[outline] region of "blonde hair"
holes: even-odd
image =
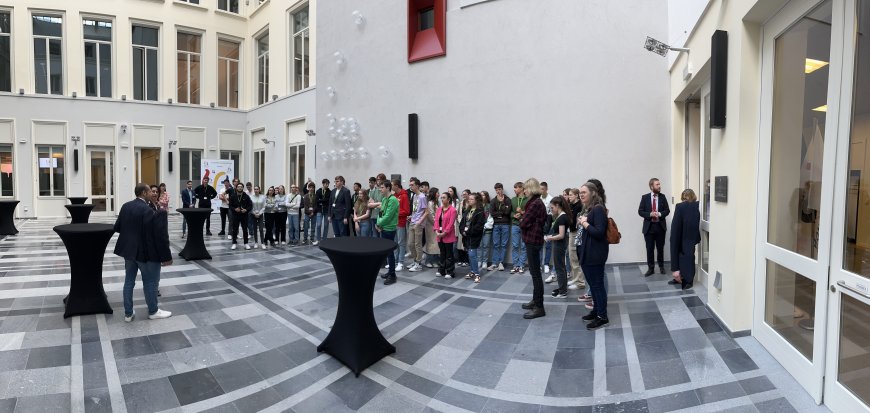
[[[695,193],[692,189],[685,189],[681,194],[681,200],[684,201],[693,202],[697,201],[697,197]]]
[[[542,191],[541,190],[541,186],[538,180],[534,178],[530,178],[524,182],[523,188],[531,195],[540,195]]]

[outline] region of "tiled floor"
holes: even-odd
[[[138,287],[134,295],[139,316],[133,323],[124,323],[121,299],[123,260],[111,254],[114,238],[104,258],[104,285],[116,314],[63,319],[62,297],[67,294],[69,271],[66,250],[51,228],[62,221],[44,219],[18,222],[20,234],[0,240],[0,412],[204,411],[381,412],[615,412],[716,411],[749,412],[828,411],[814,402],[751,336],[734,340],[726,335],[704,307],[704,298],[669,287],[663,274],[644,279],[637,265],[609,266],[611,326],[594,332],[586,331],[579,317],[587,311],[573,298],[557,301],[547,296],[547,317],[524,321],[520,304],[530,298],[531,285],[528,275],[489,272],[478,286],[468,280],[435,278],[432,271],[399,274],[399,282],[389,288],[377,283],[374,298],[376,318],[384,335],[398,350],[357,377],[330,356],[316,353],[316,346],[326,337],[337,309],[337,286],[329,261],[315,246],[230,252],[228,241],[215,236],[206,242],[214,259],[189,263],[181,259],[163,270],[161,307],[175,313],[169,320],[146,321],[143,298]],[[173,253],[183,248],[178,218],[170,218]]]

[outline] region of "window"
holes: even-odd
[[[240,44],[225,40],[218,40],[218,106],[223,107],[238,108],[239,82],[238,78],[239,60],[239,52]]]
[[[85,87],[87,96],[112,97],[112,22],[88,19],[83,19],[83,26],[85,69]]]
[[[11,92],[11,18],[9,13],[5,12],[0,12],[0,91]]]
[[[158,101],[158,62],[159,30],[155,28],[137,26],[133,26],[132,31],[133,57],[134,100],[141,100]]]
[[[265,151],[261,150],[254,152],[254,175],[253,184],[258,185],[263,189],[265,181]]]
[[[429,7],[424,9],[423,9],[418,12],[418,31],[421,31],[429,29],[434,28],[434,7]]]
[[[197,35],[182,33],[177,33],[177,97],[179,103],[199,104],[200,84],[201,37]]]
[[[446,55],[446,0],[408,0],[407,16],[408,20],[408,62],[411,63],[435,57]]]
[[[258,104],[263,104],[269,101],[269,49],[268,35],[265,35],[257,40],[257,49],[258,97]]]
[[[201,168],[202,150],[179,149],[180,165],[180,188],[186,188],[186,183],[188,180],[193,181],[195,187],[201,180]]]
[[[41,145],[37,147],[37,161],[39,173],[39,196],[65,196],[64,163],[65,146],[49,146]]]
[[[63,20],[61,16],[32,15],[34,46],[34,66],[36,93],[45,94],[63,94],[63,71],[62,48],[62,32]]]
[[[289,147],[289,184],[295,184],[301,188],[304,186],[305,162],[305,143],[297,144]]]
[[[14,177],[12,145],[0,145],[0,196],[10,197],[14,196]]]
[[[303,8],[293,14],[293,37],[292,41],[293,47],[293,62],[292,66],[294,71],[294,91],[298,91],[309,87],[309,74],[310,68],[309,57],[310,53],[309,18],[308,5],[306,4]]]
[[[237,151],[220,151],[220,159],[229,160],[233,161],[234,170],[234,174],[238,176],[240,169],[240,162],[241,152]]]
[[[218,9],[229,12],[234,13],[239,13],[239,4],[238,0],[218,0]]]

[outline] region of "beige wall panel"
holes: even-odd
[[[162,127],[156,126],[133,125],[133,131],[134,147],[162,147]]]
[[[85,124],[83,141],[89,146],[115,146],[115,129],[113,124]]]

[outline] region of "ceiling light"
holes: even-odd
[[[813,109],[812,109],[813,111],[822,112],[827,112],[827,104],[820,106]]]
[[[830,63],[828,62],[809,58],[805,58],[805,74],[809,74],[828,65]]]

